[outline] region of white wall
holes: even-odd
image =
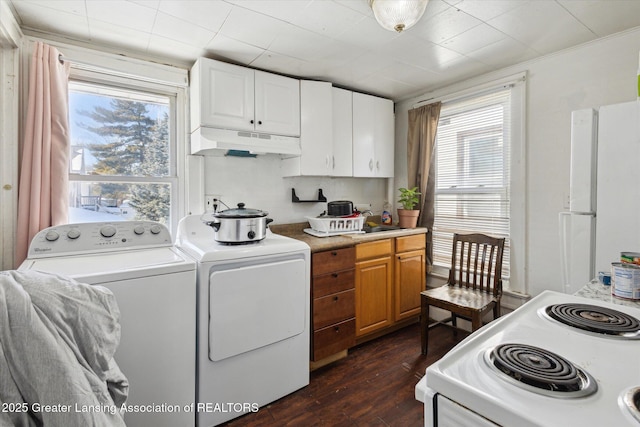
[[[341,200],[350,200],[356,203],[373,203],[372,210],[378,214],[381,213],[387,188],[387,180],[380,178],[340,178],[318,177],[283,177],[280,158],[274,155],[267,155],[254,158],[222,157],[204,157],[205,194],[219,195],[226,204],[233,208],[238,202],[244,202],[248,208],[253,208],[267,211],[276,224],[304,222],[306,216],[317,216],[326,209],[326,203],[291,203],[291,188],[295,188],[296,194],[301,200],[316,199],[318,189],[321,188],[328,201]]]
[[[560,277],[558,213],[566,208],[569,188],[570,132],[570,115],[572,110],[635,100],[637,96],[637,81],[638,57],[640,50],[640,28],[622,33],[524,63],[459,84],[452,91],[522,71],[527,71],[526,138],[526,244],[525,289],[532,297],[547,289],[561,291]],[[415,102],[424,98],[422,94],[396,104],[396,187],[406,184],[406,156],[407,112]]]

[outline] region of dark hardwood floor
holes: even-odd
[[[468,334],[460,332],[456,338],[448,326],[436,326],[429,331],[429,355],[421,356],[419,324],[414,324],[396,332],[350,349],[348,357],[312,372],[308,386],[262,408],[258,412],[245,415],[224,425],[230,427],[253,426],[423,426],[423,404],[414,399],[414,386],[424,374],[426,367],[437,360]]]

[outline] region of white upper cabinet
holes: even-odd
[[[353,154],[352,150],[353,144],[353,109],[352,97],[353,92],[347,90],[336,88],[332,88],[332,103],[333,109],[332,113],[333,117],[332,166],[331,175],[334,176],[348,177],[353,176]]]
[[[353,177],[394,177],[394,124],[393,101],[359,93],[353,93]]]
[[[280,135],[300,136],[300,104],[299,81],[295,79],[209,59],[201,57],[191,70],[191,132],[202,126],[239,130],[255,131]]]
[[[285,176],[327,176],[331,174],[332,166],[332,84],[327,82],[301,80],[300,85],[300,107],[301,129],[300,137],[301,149],[301,156],[283,160],[283,171]]]

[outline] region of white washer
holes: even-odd
[[[130,383],[126,405],[141,405],[123,415],[128,427],[183,427],[195,425],[195,414],[184,407],[195,402],[195,344],[196,264],[173,247],[170,234],[166,227],[158,223],[145,221],[121,222],[71,224],[51,227],[40,232],[32,240],[27,258],[19,269],[39,271],[63,275],[84,283],[103,286],[114,292],[121,314],[121,341],[114,358]]]
[[[198,215],[183,217],[178,227],[176,246],[195,259],[198,265],[197,301],[197,426],[202,427],[214,426],[259,408],[309,384],[310,248],[304,242],[274,234],[269,229],[263,241],[237,245],[229,245],[215,242],[213,229],[203,223]]]

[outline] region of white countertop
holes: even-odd
[[[574,294],[577,296],[581,296],[587,298],[605,301],[614,304],[640,308],[640,300],[629,300],[616,297],[611,294],[611,286],[603,285],[598,279],[594,279]]]

